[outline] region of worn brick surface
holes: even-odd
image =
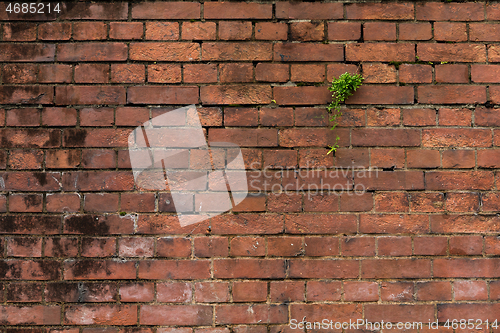
[[[500,217],[500,107],[500,5],[493,1],[143,1],[110,1],[59,2],[60,13],[29,13],[11,2],[0,2],[0,296],[0,333],[262,333],[321,332],[316,327],[294,330],[290,320],[423,322],[423,328],[403,330],[409,333],[452,332],[442,326],[449,319],[500,320]],[[211,143],[228,141],[240,145],[247,172],[247,183],[239,182],[233,191],[248,188],[251,195],[224,214],[190,225],[180,225],[175,212],[196,210],[208,195],[183,193],[181,202],[174,202],[169,188],[157,190],[135,181],[127,148],[133,129],[175,108],[195,103],[206,139]],[[331,101],[330,82],[346,72],[363,74],[365,82],[342,106],[342,115],[335,129],[326,108]],[[190,151],[189,166],[202,170],[210,164],[231,166],[234,151],[222,154]],[[210,174],[203,190],[226,191],[226,186]],[[390,332],[362,327],[358,329],[330,327],[326,332]],[[459,327],[454,332],[498,332],[498,328]],[[181,146],[191,135],[185,133],[171,139]],[[428,328],[428,320],[441,322],[439,331]],[[340,148],[327,154],[337,135]],[[174,123],[193,125],[191,115]],[[170,139],[151,128],[158,141]],[[178,168],[181,160],[164,158]],[[239,171],[229,170],[226,175],[229,179]],[[219,203],[212,198],[205,208]],[[200,158],[211,156],[211,164]]]

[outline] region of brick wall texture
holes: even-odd
[[[500,320],[500,193],[500,110],[500,4],[495,2],[327,1],[196,2],[82,2],[61,3],[60,14],[7,14],[8,2],[0,3],[0,170],[0,331],[30,333],[255,333],[304,332],[287,325],[291,319],[347,321],[361,319],[373,322],[424,322],[424,327],[405,330],[411,333],[431,332],[426,323],[438,320],[441,326],[449,319]],[[240,146],[248,169],[259,180],[251,195],[230,211],[199,223],[181,227],[173,210],[168,191],[147,190],[135,185],[128,152],[128,137],[135,127],[167,111],[195,103],[208,141],[230,141]],[[343,106],[339,126],[331,131],[326,107],[331,100],[330,81],[344,72],[363,74],[364,84]],[[496,327],[457,327],[456,332],[496,332]],[[362,328],[329,328],[328,332],[362,332]],[[326,154],[338,134],[340,147],[335,154]],[[341,184],[335,191],[311,191],[323,186]],[[308,190],[292,185],[287,193],[279,190],[296,180]],[[332,177],[334,170],[343,170],[342,177]],[[270,183],[264,184],[263,171],[269,174]]]

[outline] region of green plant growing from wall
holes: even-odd
[[[347,72],[341,75],[337,79],[333,78],[331,86],[329,87],[329,91],[332,92],[332,101],[327,109],[330,114],[330,121],[333,122],[332,130],[335,129],[338,124],[338,118],[342,115],[341,110],[341,103],[345,102],[347,98],[351,96],[362,83],[364,79],[360,74],[351,74]],[[337,135],[334,145],[328,146],[330,149],[327,154],[334,152],[339,148],[338,142],[340,138]]]

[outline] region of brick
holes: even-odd
[[[144,212],[151,212],[155,211],[155,200],[156,198],[154,193],[122,193],[121,196],[121,211]]]
[[[421,61],[431,61],[440,62],[444,61],[455,62],[486,62],[486,50],[484,45],[474,44],[465,44],[461,43],[457,44],[430,43],[432,44],[423,43],[417,45],[417,55]]]
[[[481,255],[483,246],[483,236],[455,236],[450,238],[449,243],[449,249],[450,255]]]
[[[21,85],[11,86],[4,85],[0,87],[0,104],[51,104],[54,96],[54,91],[53,87],[47,86],[23,86]]]
[[[94,324],[107,325],[119,322],[124,325],[131,325],[137,323],[137,305],[110,304],[102,305],[86,305],[69,305],[65,307],[64,316],[64,323],[68,325],[85,325]]]
[[[322,65],[291,65],[291,80],[295,82],[323,82],[325,79],[325,67]]]
[[[256,22],[255,25],[255,40],[287,40],[288,36],[288,24],[281,22]]]
[[[224,237],[198,237],[194,239],[194,256],[197,257],[207,258],[218,257],[228,257],[228,239]]]
[[[343,6],[339,3],[315,3],[293,2],[278,2],[276,5],[276,17],[279,19],[297,19],[318,20],[343,19]]]
[[[359,40],[361,36],[361,24],[356,22],[328,22],[328,40],[340,41],[353,40]]]
[[[21,22],[14,23],[5,23],[3,27],[3,41],[32,41],[36,40],[36,31],[37,29],[35,23]]]
[[[415,57],[415,50],[412,44],[381,43],[373,43],[361,44],[355,43],[357,44],[350,44],[346,45],[346,61],[379,61],[383,62],[396,61],[414,61]]]
[[[375,211],[380,212],[409,212],[409,207],[408,194],[403,192],[387,192],[383,193],[375,194],[374,198],[375,204]]]
[[[75,67],[74,78],[76,83],[108,83],[109,79],[109,65],[105,64],[83,64],[81,65],[76,65]]]
[[[76,168],[80,163],[80,152],[77,150],[50,150],[46,152],[46,167],[51,169],[66,168]]]
[[[185,19],[200,19],[201,16],[200,11],[201,7],[199,3],[191,2],[170,2],[142,3],[134,4],[132,8],[132,19],[143,19],[152,20],[159,19],[163,20],[174,19],[178,20]]]
[[[415,212],[440,212],[444,211],[444,195],[441,193],[430,193],[423,192],[419,193],[415,193],[410,195],[411,210]]]
[[[324,24],[319,22],[292,22],[289,26],[291,40],[298,41],[319,41],[323,40],[324,36]]]
[[[212,302],[216,303],[221,302],[229,302],[229,282],[199,282],[195,284],[195,298],[196,302]]]
[[[285,64],[276,64],[262,63],[258,63],[255,68],[255,77],[257,81],[272,82],[287,82],[290,76],[289,73],[289,66]]]
[[[129,87],[127,93],[127,102],[134,104],[189,104],[198,103],[198,87],[184,86],[180,87],[168,86],[163,87],[155,86],[137,86],[135,87]],[[125,104],[124,102],[119,104]]]
[[[145,69],[144,65],[138,64],[111,64],[111,82],[116,83],[143,83],[145,80]]]
[[[421,282],[417,283],[417,300],[423,301],[436,300],[443,300],[441,301],[451,300],[452,294],[452,289],[450,282],[446,281],[430,281],[428,282]]]
[[[488,300],[488,294],[486,281],[472,281],[460,280],[453,282],[455,300]]]
[[[268,324],[277,323],[285,323],[287,319],[287,307],[284,305],[270,305],[266,304],[246,305],[236,305],[231,304],[227,305],[220,305],[216,306],[216,324],[249,324],[264,323]],[[251,308],[253,312],[249,310]]]
[[[409,321],[418,321],[424,322],[434,318],[434,306],[429,304],[421,305],[422,304],[414,305],[405,305],[399,304],[395,305],[387,304],[369,304],[365,306],[365,312],[366,320],[370,321],[377,321],[385,317],[387,321],[394,322],[399,322],[405,318]]]
[[[491,189],[493,185],[493,175],[488,171],[473,171],[469,172],[453,171],[443,171],[441,172],[438,171],[434,172],[426,172],[426,189],[433,190],[441,190],[452,189],[456,190],[473,189],[482,189],[484,190]]]
[[[362,86],[356,90],[356,91],[346,102],[346,104],[414,104],[413,88],[411,87],[379,85],[371,85],[369,86]]]
[[[42,302],[42,288],[41,284],[35,283],[25,283],[21,282],[19,283],[12,283],[8,286],[7,291],[7,302]]]
[[[305,253],[308,256],[334,256],[339,254],[339,239],[335,237],[306,237],[304,241]]]
[[[253,82],[253,64],[219,64],[219,79],[221,83],[242,82]]]
[[[500,62],[500,49],[497,48],[496,45],[488,45],[488,49],[487,47],[488,53],[488,60],[491,62]]]
[[[119,289],[120,299],[121,302],[150,302],[154,300],[154,283],[138,283],[131,283],[121,284]]]
[[[399,40],[430,40],[432,37],[432,26],[430,22],[424,22],[420,23],[399,23]]]
[[[414,287],[413,283],[409,282],[382,282],[380,286],[380,290],[381,298],[384,301],[402,302],[413,301]]]
[[[468,83],[469,79],[468,66],[466,65],[450,64],[446,64],[442,65],[436,65],[435,68],[436,82],[451,83]]]
[[[48,22],[46,23],[39,24],[38,29],[38,40],[69,40],[71,37],[71,23],[67,22]]]
[[[364,82],[369,83],[396,83],[396,70],[394,66],[385,64],[377,63],[371,63],[369,64],[363,64],[362,66],[363,70]]]
[[[200,98],[203,103],[208,105],[219,104],[267,104],[271,102],[272,91],[270,86],[253,84],[254,85],[233,85],[211,86],[202,86],[200,89]]]
[[[110,28],[109,33],[109,38],[112,39],[120,39],[120,40],[124,39],[128,40],[141,39],[143,35],[143,22],[110,22],[109,25]]]
[[[233,299],[234,302],[262,302],[267,300],[267,283],[262,281],[237,281],[233,283],[232,289]]]
[[[36,82],[36,66],[33,64],[5,64],[4,69],[3,78],[5,83],[32,83]]]
[[[211,2],[204,7],[204,18],[207,19],[272,19],[272,4],[249,3]]]
[[[74,22],[73,25],[73,34],[72,36],[74,40],[101,40],[106,39],[107,35],[107,25],[102,22]]]
[[[182,38],[180,39],[187,40],[216,40],[216,22],[182,22]]]
[[[323,104],[328,104],[331,99],[331,95],[328,90],[327,90],[322,87],[309,86],[287,87],[283,86],[283,87],[276,86],[278,87],[273,87],[274,98],[279,105],[300,105]]]
[[[343,215],[341,216],[333,214],[324,215],[310,214],[291,214],[286,216],[285,221],[285,226],[287,233],[294,234],[323,234],[352,233],[356,231],[355,222],[352,215]],[[305,222],[307,219],[308,223]]]
[[[84,211],[89,212],[116,212],[118,209],[118,204],[119,198],[117,194],[111,193],[91,193],[85,194],[84,201]]]
[[[418,130],[396,129],[354,129],[352,132],[352,142],[353,146],[374,146],[372,145],[381,146],[420,146],[420,133]]]
[[[179,40],[179,22],[146,22],[145,39],[148,40]],[[140,44],[136,44],[136,46],[140,46]]]
[[[63,20],[126,20],[128,15],[128,3],[78,3],[66,7],[61,13],[60,19]]]
[[[243,278],[247,279],[258,278],[283,278],[285,275],[285,262],[281,259],[255,259],[215,259],[213,263],[214,277],[222,279],[228,279]]]
[[[449,147],[447,148],[456,147],[491,147],[491,132],[486,129],[471,129],[463,128],[459,129],[453,128],[440,128],[438,129],[424,129],[422,132],[422,145],[425,147]]]
[[[341,297],[341,281],[307,281],[307,301],[340,301]]]
[[[468,109],[460,109],[440,108],[438,113],[439,119],[439,125],[444,126],[465,126],[470,127],[472,124],[472,110]]]
[[[191,301],[192,297],[192,289],[191,284],[183,282],[166,282],[162,283],[157,283],[156,288],[157,299],[159,302],[180,303],[186,303]],[[153,295],[155,290],[152,290]]]
[[[301,238],[297,237],[268,237],[268,256],[297,256],[301,252],[302,248],[302,242]]]
[[[439,22],[434,22],[434,39],[437,41],[452,41],[454,42],[467,41],[467,30],[466,23]]]
[[[5,44],[3,47],[5,51],[0,56],[0,61],[5,62],[50,62],[54,61],[55,55],[55,45],[53,44],[29,43],[31,44],[12,44]]]
[[[304,282],[296,281],[272,281],[270,284],[270,298],[271,302],[277,302],[304,301]]]
[[[460,318],[465,318],[472,313],[477,314],[477,318],[483,321],[489,320],[490,322],[495,320],[496,314],[498,310],[498,306],[495,304],[476,304],[465,303],[461,304],[455,304],[437,305],[437,317],[440,322],[443,321],[457,319],[458,322]]]
[[[159,83],[181,83],[181,66],[177,64],[152,64],[148,66],[148,82]],[[141,75],[144,81],[144,73],[142,68]],[[185,77],[185,82],[191,81]],[[190,65],[193,66],[201,66],[199,65]],[[141,64],[137,66],[142,66]]]
[[[109,42],[105,43],[77,43],[59,44],[57,48],[57,61],[72,62],[97,61],[122,61],[127,59],[127,45],[123,43],[114,43]]]
[[[432,66],[428,65],[412,64],[402,64],[399,68],[399,81],[406,83],[432,83]]]
[[[380,4],[352,4],[346,5],[346,18],[349,19],[374,20],[410,20],[414,19],[414,9],[412,3],[392,4]]]
[[[53,191],[60,190],[60,173],[54,172],[18,172],[12,171],[1,176],[4,178],[5,188],[6,191],[29,191],[33,192],[44,191]]]
[[[6,238],[6,246],[7,250],[6,252],[7,256],[12,257],[42,257],[42,239],[40,238],[17,237],[15,238]]]
[[[408,233],[423,234],[428,233],[429,226],[428,223],[428,217],[425,215],[400,215],[378,214],[364,214],[360,216],[360,223],[359,228],[361,232],[366,233],[388,234],[397,233]]]
[[[434,104],[463,104],[486,103],[486,90],[484,86],[453,86],[422,86],[418,87],[418,97],[419,103]]]
[[[363,39],[369,41],[367,40],[384,41],[396,41],[396,23],[378,22],[368,22],[363,24]]]
[[[378,282],[351,281],[346,281],[343,283],[344,293],[344,301],[357,301],[361,302],[378,301],[379,296],[378,295]]]
[[[344,54],[342,45],[338,44],[311,44],[289,43],[277,43],[274,47],[274,53],[273,60],[285,62],[294,61],[320,61],[335,62],[344,60]]]
[[[397,237],[391,236],[386,237],[377,237],[378,251],[378,256],[388,256],[392,257],[403,256],[411,256],[412,252],[412,242],[410,237],[404,236]]]
[[[335,212],[339,210],[339,201],[338,196],[333,194],[331,195],[313,194],[315,195],[309,195],[304,201],[304,211],[307,212],[321,211],[326,212]],[[291,209],[291,211],[300,211],[300,206],[295,209]],[[282,211],[287,211],[284,207]],[[301,199],[299,196],[299,200]]]
[[[416,5],[416,16],[417,20],[444,21],[480,21],[484,20],[484,4],[476,3],[468,3],[460,4],[431,2],[429,3],[420,3]]]
[[[61,319],[60,321],[61,306],[47,305],[19,306],[9,305],[2,305],[0,309],[4,313],[2,322],[9,325],[60,325]]]
[[[260,42],[208,42],[202,44],[202,61],[266,61],[272,59],[272,46],[270,43]]]
[[[239,236],[241,237],[236,237],[231,240],[230,245],[230,256],[265,256],[265,239],[260,237],[247,237]]]
[[[375,278],[377,279],[390,277],[393,278],[400,278],[404,279],[413,278],[429,278],[431,275],[431,261],[428,259],[364,259],[361,263],[361,277],[371,279]]]
[[[500,65],[471,65],[471,82],[488,83],[496,83],[500,82],[497,77],[500,72]]]
[[[78,255],[78,239],[74,237],[54,237],[52,238],[47,238],[45,241],[44,256],[49,257],[74,257]]]
[[[431,218],[431,232],[448,233],[473,233],[488,232],[495,229],[494,225],[499,221],[495,216],[482,216],[450,215],[437,215],[432,217]]]
[[[108,237],[101,237],[99,238],[82,238],[81,253],[82,257],[105,257],[112,256],[116,254],[116,239]]]
[[[425,236],[421,237],[414,237],[414,255],[447,255],[447,238],[438,236],[436,237],[428,237]]]
[[[301,195],[298,195],[291,193],[287,194],[269,194],[267,204],[267,209],[272,212],[300,212],[302,204],[302,199]]]
[[[56,64],[51,64],[47,65],[39,65],[38,80],[39,83],[67,83],[71,82],[72,78],[72,68],[70,65]]]
[[[361,318],[362,314],[362,304],[294,304],[290,306],[290,318],[299,318],[302,314],[312,322],[319,322],[323,319],[320,318],[327,318],[329,313],[336,313],[336,318],[341,322],[349,321],[350,318],[354,322]]]
[[[436,111],[433,109],[403,109],[402,112],[403,121],[403,125],[408,126],[432,126],[436,125]]]
[[[30,108],[25,108],[23,109],[15,109],[7,110],[6,117],[6,126],[40,126],[40,109]]]
[[[219,24],[219,40],[249,40],[252,36],[252,22],[242,22],[224,21],[220,21]]]
[[[331,278],[338,279],[353,279],[359,277],[359,264],[358,260],[353,260],[349,259],[339,260],[333,259],[320,261],[312,259],[291,259],[290,262],[289,274],[291,278],[314,279],[318,278],[321,279]]]
[[[483,277],[493,277],[497,272],[496,259],[490,258],[452,258],[448,259],[434,259],[434,277],[453,277],[458,278]]]
[[[171,42],[167,43],[157,42],[152,42],[148,43],[130,43],[129,56],[130,60],[143,61],[187,61],[195,61],[200,60],[200,47],[198,43],[180,42]]]
[[[371,211],[373,207],[373,202],[372,195],[368,193],[360,194],[356,194],[348,193],[350,194],[343,193],[340,198],[340,211],[356,212],[365,211]]]
[[[353,74],[360,74],[360,66],[358,66],[351,64],[328,64],[327,67],[327,80],[330,81],[341,76],[343,74],[347,72]],[[345,110],[348,111],[350,110]]]
[[[446,210],[453,212],[462,212],[479,211],[479,197],[478,193],[448,193],[446,200]]]
[[[81,214],[77,215],[66,215],[64,218],[64,234],[89,234],[96,235],[119,234],[129,234],[133,229],[133,221],[131,216],[107,215],[102,216]]]
[[[209,262],[206,260],[199,260],[195,261],[187,260],[142,260],[139,264],[139,271],[138,276],[142,279],[164,279],[167,277],[170,279],[204,279],[209,277]]]
[[[183,64],[184,80],[185,83],[212,83],[217,82],[217,65],[213,64]],[[169,78],[169,74],[167,74],[165,79]],[[178,77],[176,72],[174,77]]]
[[[56,105],[81,104],[125,104],[125,87],[101,86],[58,86],[56,89]]]
[[[332,158],[327,154],[328,150],[324,149],[301,149],[299,152],[299,167],[303,168],[314,167],[323,167],[327,168],[329,167],[333,167],[334,163]]]
[[[449,150],[443,152],[442,157],[443,168],[473,168],[475,165],[475,155],[474,151],[470,150]]]
[[[478,126],[488,126],[486,127],[494,126],[498,126],[499,123],[500,125],[500,118],[497,109],[488,108],[482,107],[477,107],[475,111],[475,124]]]
[[[43,199],[42,195],[38,194],[13,194],[9,196],[9,212],[42,212],[43,208]]]

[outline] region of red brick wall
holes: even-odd
[[[500,116],[495,104],[500,102],[500,4],[485,2],[285,2],[205,2],[89,3],[61,5],[60,15],[6,15],[7,2],[0,4],[1,33],[0,140],[0,257],[0,324],[7,333],[22,327],[34,332],[96,332],[187,333],[257,333],[289,331],[289,320],[340,321],[363,319],[373,322],[441,321],[449,319],[500,320],[500,230],[498,185],[500,162]],[[261,193],[250,197],[232,211],[183,229],[167,206],[168,192],[143,190],[135,186],[127,149],[127,138],[136,126],[170,109],[196,103],[208,141],[230,141],[241,146],[250,175],[262,178],[263,169],[271,174],[272,187],[258,184]],[[326,107],[331,99],[329,81],[347,71],[364,75],[364,84],[346,104],[338,129],[330,131]],[[342,192],[313,193],[320,180],[331,185],[347,184]],[[281,195],[271,192],[297,180],[310,192],[297,187]],[[340,147],[334,156],[326,153],[338,134]],[[336,167],[346,173],[339,179],[331,176]],[[328,168],[319,177],[309,168]],[[353,187],[363,192],[353,196]]]

